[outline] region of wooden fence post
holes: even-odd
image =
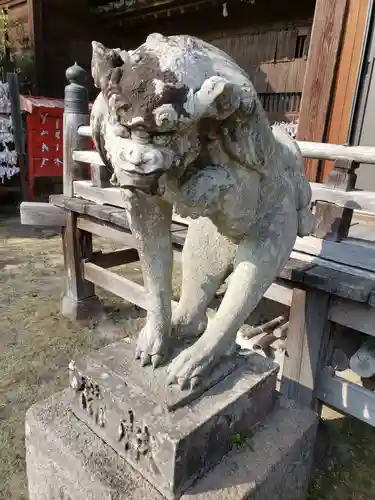
[[[338,242],[347,237],[349,232],[353,214],[353,209],[338,206],[332,203],[321,201],[316,202],[316,226],[314,231],[314,235],[319,238],[328,240]],[[326,186],[335,189],[345,191],[352,191],[355,187],[357,177],[355,172],[359,165],[358,163],[348,160],[335,160],[334,169],[328,175],[326,181]]]
[[[72,320],[82,319],[96,315],[101,311],[99,300],[95,294],[94,285],[83,278],[83,260],[88,259],[92,256],[92,234],[81,230],[77,228],[77,214],[68,209],[66,216],[66,225],[63,229],[63,242],[65,277],[65,292],[62,302],[62,314]],[[73,150],[88,148],[88,138],[78,136],[78,127],[89,125],[89,110],[88,93],[85,84],[87,75],[85,71],[76,64],[66,71],[66,76],[70,83],[66,86],[65,91],[63,130],[63,194],[67,197],[73,197],[73,184],[75,180],[88,179],[88,165],[74,161],[72,156]]]

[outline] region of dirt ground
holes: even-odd
[[[103,300],[108,318],[105,323],[80,325],[67,321],[59,315],[60,299],[63,288],[63,265],[60,236],[52,230],[44,230],[20,226],[18,217],[10,214],[0,216],[0,478],[0,500],[27,500],[27,483],[25,466],[24,429],[25,412],[33,403],[67,387],[68,378],[67,369],[70,359],[81,353],[87,353],[121,337],[138,331],[144,321],[142,313],[135,307],[111,295],[98,291]],[[364,424],[331,411],[326,411],[324,424],[325,440],[330,442],[329,452],[316,472],[310,488],[309,500],[364,500],[375,499],[375,430]],[[140,280],[139,265],[131,265],[121,270],[133,279]],[[176,272],[175,287],[177,294],[179,277]],[[96,241],[95,244],[108,247],[109,243]]]

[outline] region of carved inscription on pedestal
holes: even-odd
[[[125,419],[120,422],[118,430],[118,440],[123,443],[125,452],[131,453],[137,462],[143,456],[148,456],[151,452],[151,440],[149,430],[146,425],[139,425],[136,423],[133,411],[129,410]]]

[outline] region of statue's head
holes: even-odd
[[[154,192],[159,179],[162,174],[173,169],[184,170],[186,164],[195,160],[200,152],[200,140],[199,123],[205,118],[224,119],[238,108],[241,100],[239,88],[220,77],[202,78],[195,89],[187,86],[180,74],[173,69],[176,65],[176,60],[170,68],[165,63],[161,64],[157,52],[147,49],[147,43],[132,52],[122,51],[118,49],[108,49],[98,42],[93,42],[92,74],[96,86],[100,89],[108,107],[108,122],[106,127],[105,148],[121,187],[132,187]],[[160,38],[160,47],[169,40],[161,35],[151,35]]]

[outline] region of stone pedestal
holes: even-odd
[[[72,413],[72,392],[67,390],[33,406],[27,413],[26,426],[27,467],[29,486],[29,500],[163,500],[163,496],[116,452]],[[234,442],[231,450],[207,473],[184,493],[180,500],[301,500],[305,498],[310,472],[317,420],[316,415],[310,411],[284,399],[277,399],[272,411],[255,433],[242,441]]]
[[[109,445],[169,500],[178,499],[187,488],[216,465],[233,446],[243,442],[253,435],[256,425],[263,422],[273,407],[278,366],[253,352],[234,353],[225,357],[210,376],[203,379],[195,391],[181,390],[176,386],[166,386],[166,366],[154,370],[151,366],[142,368],[134,357],[135,347],[127,338],[102,349],[90,357],[70,364],[70,381],[75,393],[72,407],[74,414]]]

